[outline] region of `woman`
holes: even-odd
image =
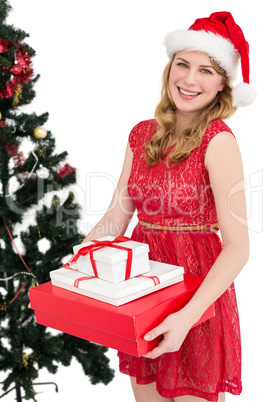
[[[138,358],[119,352],[120,370],[130,376],[136,402],[185,401],[224,401],[226,391],[236,395],[241,394],[241,347],[238,312],[233,281],[248,260],[249,247],[241,156],[235,139],[230,129],[222,120],[231,117],[238,106],[245,106],[253,101],[255,94],[249,83],[248,45],[241,29],[234,21],[229,12],[213,13],[209,18],[199,19],[186,31],[176,31],[166,36],[166,46],[170,60],[164,72],[162,96],[155,114],[156,120],[144,121],[135,126],[130,135],[121,176],[108,211],[84,241],[107,235],[119,236],[124,233],[134,212],[137,207],[139,222],[132,233],[132,239],[150,244],[150,259],[183,266],[186,273],[205,277],[204,281],[189,303],[181,311],[170,315],[158,326],[144,336],[147,341],[163,334],[163,341],[144,357]],[[215,317],[191,329],[193,325],[213,302],[215,306]],[[244,83],[233,89],[231,83],[240,58]],[[218,226],[221,231],[222,243],[217,233]]]

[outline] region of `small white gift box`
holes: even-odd
[[[62,268],[50,272],[50,274],[52,285],[60,287],[116,306],[119,306],[126,303],[174,284],[183,281],[183,277],[184,271],[183,267],[176,266],[154,261],[150,261],[150,272],[119,283],[114,284],[91,276],[85,276],[80,272],[72,269]]]
[[[71,267],[79,271],[113,283],[117,283],[138,275],[149,272],[150,268],[148,255],[149,249],[148,244],[137,242],[124,237],[116,238],[108,236],[72,247],[77,262],[74,264],[70,263]],[[129,251],[131,251],[132,255],[129,262]],[[107,242],[111,244],[107,246],[101,244]],[[85,255],[78,255],[82,250]],[[118,239],[121,240],[127,239],[127,241],[121,241],[117,242]],[[87,248],[91,247],[93,248],[87,252]]]

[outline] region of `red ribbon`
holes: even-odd
[[[158,277],[156,276],[155,276],[139,275],[135,277],[140,278],[147,278],[153,280],[155,286],[156,285],[160,284],[160,281]]]
[[[114,239],[115,240],[110,241],[102,240],[104,241],[93,240],[94,243],[90,245],[82,247],[82,248],[78,250],[78,252],[73,258],[71,262],[71,263],[76,262],[81,255],[84,256],[88,254],[89,254],[90,259],[95,277],[98,278],[98,274],[94,259],[93,258],[93,252],[99,249],[106,247],[110,247],[117,248],[122,250],[126,250],[128,254],[127,257],[126,269],[125,276],[125,280],[129,279],[130,277],[131,271],[131,267],[133,254],[133,250],[130,248],[125,247],[114,244],[112,243],[119,243],[124,242],[132,240],[128,238],[123,236],[119,236]]]
[[[68,263],[64,263],[66,264],[63,264],[63,268],[75,271],[79,272],[78,271],[78,270],[71,267],[70,266]]]
[[[96,278],[93,276],[88,277],[87,275],[87,277],[83,277],[76,279],[74,283],[74,287],[77,287],[78,289],[80,281],[94,279]],[[67,263],[65,264],[63,264],[63,268],[75,271],[79,272],[78,271],[78,270],[71,268],[69,264]]]
[[[74,283],[74,287],[78,288],[79,286],[80,281],[88,280],[92,279],[96,279],[95,278],[94,276],[89,276],[91,277],[83,277],[76,279]]]

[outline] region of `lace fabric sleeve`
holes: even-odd
[[[231,129],[221,120],[216,120],[212,122],[211,122],[208,127],[203,138],[201,146],[201,148],[204,156],[204,158],[209,144],[212,139],[218,134],[222,132],[227,131],[231,133],[235,139],[237,139],[236,138]]]
[[[142,121],[135,126],[134,127],[131,131],[129,135],[129,141],[130,147],[133,152],[139,147],[142,146],[143,148],[145,141],[147,141],[154,134],[156,130],[157,124],[156,120],[152,119],[148,120]]]
[[[129,135],[128,142],[129,140],[130,149],[131,147],[132,152],[134,152],[136,148],[136,139],[137,129],[136,131],[137,126],[135,126],[131,131]]]

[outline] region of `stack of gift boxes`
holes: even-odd
[[[159,343],[161,336],[149,342],[143,339],[144,335],[151,329],[161,323],[166,316],[179,310],[189,301],[203,281],[203,278],[191,275],[184,275],[183,267],[163,263],[149,260],[149,248],[147,244],[136,242],[122,236],[117,238],[107,237],[78,245],[73,248],[74,256],[69,264],[65,264],[62,268],[50,272],[51,281],[34,288],[30,289],[30,299],[38,323],[136,356],[142,356],[155,347]],[[214,316],[213,304],[203,315],[196,325]]]
[[[73,263],[67,264],[62,268],[51,272],[50,274],[53,285],[117,306],[124,304],[161,289],[179,282],[183,280],[184,269],[181,267],[154,261],[150,261],[148,256],[149,248],[147,244],[134,241],[122,236],[122,237],[115,238],[108,236],[95,241],[82,244],[74,247],[74,254]]]

